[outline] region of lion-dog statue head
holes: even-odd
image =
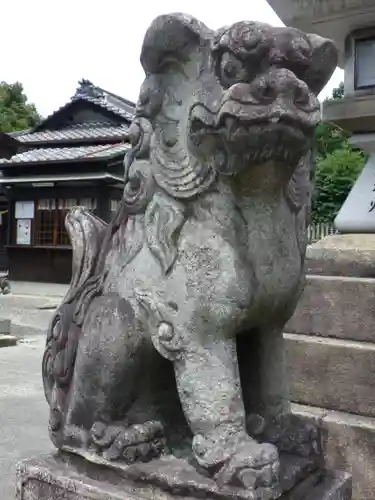
[[[130,133],[135,148],[134,156],[150,156],[154,178],[157,184],[175,198],[188,199],[201,193],[215,183],[218,175],[236,175],[245,170],[272,160],[282,169],[289,170],[286,179],[290,178],[301,160],[311,149],[315,126],[320,119],[320,106],[317,96],[329,79],[337,61],[337,52],[333,43],[315,35],[307,35],[295,29],[278,28],[254,22],[240,22],[214,32],[192,17],[180,14],[158,17],[146,32],[140,60],[147,75],[140,92],[136,118]]]

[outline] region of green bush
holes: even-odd
[[[335,149],[334,151],[323,156],[318,156],[316,169],[315,180],[316,186],[314,199],[313,203],[312,218],[314,222],[332,222],[346,199],[353,185],[363,168],[366,158],[362,152],[351,149],[349,145],[344,144],[340,149]]]

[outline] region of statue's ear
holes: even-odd
[[[156,18],[152,23],[146,33],[142,48],[140,60],[146,74],[156,74],[161,70],[163,62],[167,59],[172,58],[176,58],[183,61],[187,58],[191,52],[201,46],[207,45],[212,35],[212,31],[208,29],[205,25],[193,17],[179,13],[163,15]]]
[[[308,37],[312,50],[311,62],[304,76],[304,80],[312,91],[317,95],[320,93],[328,82],[336,68],[338,61],[338,50],[334,42],[328,39],[323,38],[317,35],[309,34]]]

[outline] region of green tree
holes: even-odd
[[[10,132],[24,130],[33,127],[39,123],[41,119],[34,104],[29,103],[27,97],[24,92],[23,85],[19,82],[9,84],[3,81],[4,82],[0,82],[0,132]]]
[[[342,81],[339,85],[339,87],[333,89],[332,94],[332,98],[335,99],[342,99],[344,96],[344,84]]]
[[[365,155],[360,151],[353,150],[349,147],[341,147],[323,157],[318,158],[315,178],[316,188],[312,211],[312,217],[314,222],[332,222],[346,199],[352,187],[363,167],[365,162]]]
[[[316,140],[317,160],[315,182],[316,187],[312,210],[312,218],[314,222],[332,222],[346,199],[352,187],[363,167],[366,160],[366,155],[362,152],[351,147],[349,140],[350,134],[332,123],[322,122],[317,126],[316,133]],[[338,88],[333,89],[332,94],[332,99],[342,99],[344,96],[344,85],[342,82]]]
[[[325,158],[328,154],[332,154],[335,150],[340,149],[343,147],[349,147],[349,143],[348,140],[350,136],[350,133],[329,122],[320,122],[316,128],[315,137],[316,148],[317,154],[321,157]]]

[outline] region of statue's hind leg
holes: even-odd
[[[146,422],[142,428],[128,425],[126,415],[136,398],[139,381],[145,366],[145,339],[142,331],[137,324],[132,306],[129,302],[115,294],[110,294],[95,298],[86,316],[78,349],[73,379],[69,394],[69,402],[66,413],[62,439],[62,447],[77,450],[86,450],[92,447],[110,459],[117,459],[123,454],[125,445],[132,446],[134,442],[150,441],[155,436],[160,437],[162,430],[157,422]],[[125,444],[121,447],[116,446],[121,439]]]
[[[202,319],[204,314],[199,305],[190,315],[191,320],[183,324],[175,325],[154,316],[154,325],[150,328],[155,347],[162,355],[173,362],[179,396],[185,416],[194,436],[193,441],[193,453],[199,465],[213,476],[219,484],[233,484],[244,487],[257,486],[271,486],[277,484],[279,463],[277,450],[273,445],[259,443],[247,435],[245,428],[245,413],[239,376],[235,338],[215,320],[206,322]],[[150,314],[155,311],[154,305],[150,303],[146,306]],[[207,325],[212,325],[212,331],[207,331]]]
[[[291,413],[287,377],[283,326],[269,328],[265,328],[245,334],[238,338],[237,346],[239,355],[241,379],[247,413],[247,427],[249,434],[258,439],[275,444],[280,451],[309,457],[318,455],[320,451],[318,430],[316,426],[305,419]]]

